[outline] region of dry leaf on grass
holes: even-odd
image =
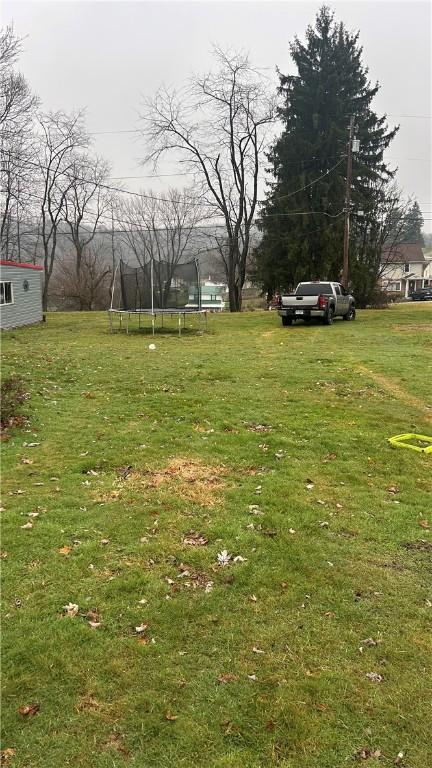
[[[72,548],[72,547],[66,545],[58,549],[58,553],[59,553],[63,555],[67,555],[71,552]]]
[[[208,539],[204,535],[192,530],[185,535],[183,542],[184,545],[193,546],[206,546],[208,543]]]
[[[28,465],[32,465],[34,463],[33,460],[31,460],[27,458],[22,458],[21,461],[22,464]]]
[[[330,461],[334,460],[337,458],[337,454],[332,452],[328,454],[322,459],[322,463],[326,463]]]
[[[378,673],[374,672],[370,672],[366,674],[366,677],[370,680],[374,682],[378,682],[379,683],[383,681],[384,679],[382,675]]]
[[[64,615],[68,617],[74,617],[78,614],[79,607],[78,605],[71,602],[69,602],[69,603],[63,606]]]
[[[177,720],[178,718],[178,716],[173,714],[169,711],[168,710],[165,714],[165,719],[168,721],[172,722]]]
[[[145,632],[147,629],[149,625],[147,624],[142,624],[139,626],[135,627],[135,631],[137,634],[141,634]]]
[[[387,488],[387,492],[392,495],[396,495],[396,494],[400,493],[400,489],[398,487],[394,486],[390,486]]]
[[[379,749],[373,750],[366,748],[360,748],[354,753],[353,758],[356,760],[367,760],[370,758],[380,759],[382,753]]]
[[[237,675],[233,673],[223,673],[225,674],[221,674],[218,678],[218,682],[221,684],[238,681],[239,679],[238,675]]]
[[[419,524],[422,528],[426,530],[430,528],[430,525],[428,520],[424,519],[419,522]]]
[[[40,710],[40,705],[37,703],[32,703],[34,704],[24,705],[18,708],[18,712],[23,716],[32,717]]]
[[[16,750],[12,748],[4,748],[6,749],[0,751],[0,765],[4,765],[5,766],[9,765],[10,761],[15,755],[16,754]]]
[[[21,526],[20,527],[25,530],[29,530],[33,528],[33,524],[30,522],[27,523]]]
[[[232,556],[229,554],[227,550],[222,550],[221,552],[217,554],[217,561],[220,566],[224,567],[228,565],[230,561]]]

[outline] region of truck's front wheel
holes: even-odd
[[[356,315],[356,311],[354,306],[351,306],[348,312],[344,315],[343,316],[343,320],[348,321],[356,320],[355,319]]]
[[[293,321],[292,322],[292,318],[286,316],[282,316],[282,325],[286,327],[287,326],[291,326]]]

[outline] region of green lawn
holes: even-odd
[[[342,768],[353,764],[425,768],[432,765],[431,671],[432,565],[431,456],[388,446],[387,437],[406,431],[432,435],[431,356],[432,305],[402,305],[383,311],[359,311],[357,322],[283,328],[273,311],[209,317],[209,332],[156,335],[156,351],[149,351],[149,334],[109,334],[105,314],[54,314],[45,325],[3,334],[3,376],[16,372],[25,377],[31,397],[25,406],[31,426],[14,432],[3,446],[3,747],[8,765],[24,768],[122,768]],[[36,704],[40,707],[36,715],[18,713],[20,707]],[[76,616],[64,616],[64,605],[77,604]],[[217,557],[225,549],[233,557],[220,566]]]

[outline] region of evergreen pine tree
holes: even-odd
[[[422,233],[422,229],[424,222],[420,207],[417,201],[415,201],[405,216],[405,220],[402,239],[402,242],[407,243],[419,243],[424,247],[424,239]]]
[[[341,273],[343,249],[344,207],[349,120],[354,117],[356,139],[360,139],[360,151],[353,156],[352,208],[370,216],[385,187],[393,173],[383,161],[383,153],[398,129],[388,130],[385,116],[379,118],[370,105],[380,86],[368,82],[368,72],[361,62],[362,50],[358,43],[358,34],[349,33],[342,23],[336,23],[332,12],[324,5],[318,13],[314,27],[307,28],[305,44],[296,38],[289,48],[297,70],[297,75],[280,75],[279,93],[282,99],[279,116],[284,125],[282,134],[275,142],[268,157],[274,179],[269,185],[267,198],[263,205],[259,224],[263,237],[256,256],[256,277],[267,292],[293,287],[299,280],[322,278],[338,279]]]

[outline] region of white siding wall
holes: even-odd
[[[1,320],[0,325],[1,329],[9,329],[25,325],[36,323],[42,321],[42,293],[41,288],[43,272],[27,268],[1,265],[0,270],[1,281],[12,282],[13,296],[14,303],[9,305],[2,305],[0,308]],[[26,279],[29,284],[29,290],[25,291],[23,285]]]

